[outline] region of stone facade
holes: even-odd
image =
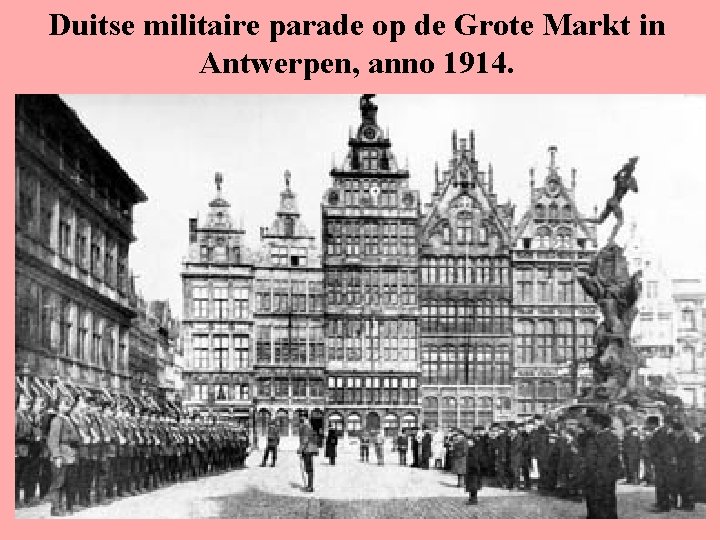
[[[425,423],[445,427],[457,426],[469,431],[476,424],[508,419],[512,411],[512,345],[510,249],[514,207],[509,203],[500,204],[495,192],[492,164],[482,171],[476,158],[474,134],[471,130],[468,140],[452,134],[452,155],[447,169],[440,173],[436,165],[434,191],[422,217],[420,231],[420,301],[422,312],[420,331],[422,374],[423,418]]]
[[[280,195],[280,204],[271,226],[261,228],[262,251],[256,256],[254,317],[255,323],[255,362],[254,367],[255,399],[259,432],[264,433],[271,418],[276,419],[282,435],[296,434],[299,428],[299,412],[307,412],[316,428],[322,428],[325,405],[325,355],[323,274],[320,255],[315,236],[302,222],[295,193],[290,188],[291,172],[285,171],[286,186]]]
[[[572,170],[569,184],[560,174],[556,159],[557,148],[550,146],[548,173],[536,187],[535,170],[530,170],[530,205],[514,228],[512,251],[513,297],[512,308],[515,348],[513,372],[516,415],[520,418],[554,408],[566,402],[573,394],[573,387],[591,375],[586,366],[575,370],[576,362],[594,354],[593,337],[597,322],[596,307],[577,282],[578,275],[584,274],[597,246],[595,226],[587,224],[575,204],[576,170]]]
[[[383,429],[388,436],[403,426],[416,425],[420,417],[418,342],[418,253],[417,244],[420,209],[419,193],[410,186],[408,170],[398,167],[385,131],[377,123],[377,107],[367,94],[360,99],[361,124],[349,140],[349,150],[343,163],[330,171],[332,183],[322,199],[323,261],[326,301],[327,379],[327,411],[329,424],[353,435],[362,428]]]
[[[199,226],[197,217],[189,219],[189,252],[182,264],[183,304],[183,335],[185,366],[183,374],[184,402],[188,409],[202,414],[211,412],[239,420],[249,420],[251,412],[252,363],[254,338],[252,308],[254,269],[252,252],[245,246],[245,232],[240,224],[236,226],[230,212],[231,206],[222,193],[223,176],[218,173],[215,178],[217,194],[210,203],[204,223]]]
[[[128,247],[133,240],[132,214],[134,205],[146,200],[145,194],[88,130],[72,110],[56,95],[17,95],[16,100],[15,214],[16,218],[16,373],[48,380],[60,379],[68,384],[96,390],[105,388],[115,394],[132,393],[129,354],[130,329],[134,311],[130,303]]]

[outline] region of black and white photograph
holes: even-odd
[[[705,95],[474,95],[16,94],[15,103],[15,518],[19,519],[426,519],[705,519],[706,511],[706,105]]]

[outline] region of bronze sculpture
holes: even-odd
[[[589,223],[602,224],[612,213],[616,218],[616,223],[608,240],[608,244],[613,244],[616,236],[624,221],[623,212],[620,203],[629,190],[638,193],[638,188],[636,180],[633,175],[639,157],[635,156],[630,158],[626,164],[614,175],[613,179],[615,183],[613,194],[606,202],[606,204],[600,216],[588,219]]]

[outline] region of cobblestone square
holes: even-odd
[[[426,471],[397,465],[397,455],[387,451],[385,465],[379,467],[372,456],[370,463],[361,463],[357,446],[341,445],[336,467],[330,466],[324,458],[316,458],[316,488],[313,494],[302,493],[302,480],[299,460],[293,448],[294,440],[283,440],[276,467],[260,468],[261,452],[255,451],[248,460],[248,468],[172,485],[153,492],[119,500],[107,506],[98,506],[76,512],[68,519],[90,519],[281,518],[335,519],[340,518],[381,518],[444,519],[465,518],[586,518],[585,504],[527,492],[484,487],[479,495],[480,501],[477,506],[465,506],[465,491],[456,487],[456,476],[435,470]],[[618,489],[618,510],[620,518],[654,518],[659,516],[650,512],[654,497],[653,488],[619,484]],[[17,518],[44,518],[49,516],[49,504],[16,510]],[[673,511],[659,517],[676,519],[705,517],[705,504],[700,504],[694,512]]]

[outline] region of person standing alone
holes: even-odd
[[[271,421],[268,429],[267,438],[267,442],[261,465],[261,467],[265,467],[269,456],[272,456],[271,467],[275,467],[277,458],[277,449],[279,445],[280,437],[279,430],[275,421]]]
[[[309,424],[308,417],[305,415],[301,417],[301,423],[299,435],[299,440],[300,444],[298,452],[302,461],[303,469],[307,479],[304,491],[311,493],[314,491],[314,469],[313,462],[314,456],[318,454],[318,449],[315,432]]]

